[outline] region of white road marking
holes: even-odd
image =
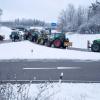
[[[80,67],[51,67],[47,68],[43,67],[45,68],[23,68],[23,70],[42,70],[51,69],[52,70],[56,69],[60,70],[65,69],[67,70],[72,69],[80,69]]]
[[[58,69],[56,68],[23,68],[23,70],[39,70],[50,69]]]
[[[57,69],[80,69],[80,67],[57,67]]]

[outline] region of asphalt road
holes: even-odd
[[[38,60],[34,61],[20,60],[16,60],[14,61],[0,61],[0,81],[5,82],[21,81],[24,82],[24,81],[28,82],[29,80],[33,80],[35,82],[43,82],[48,80],[51,81],[55,81],[55,82],[59,80],[61,73],[63,73],[62,81],[63,80],[65,82],[100,82],[100,61],[84,61],[68,60]]]

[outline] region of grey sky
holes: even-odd
[[[74,7],[78,7],[79,5],[83,6],[87,6],[91,4],[89,3],[96,1],[94,0],[0,0],[0,8],[3,9],[3,14],[2,18],[3,20],[7,20],[9,19],[11,20],[17,18],[34,18],[46,21],[46,22],[57,21],[57,18],[61,10],[66,8],[69,3],[70,5],[70,3],[74,5],[76,6]]]

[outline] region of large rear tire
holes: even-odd
[[[61,40],[57,39],[56,40],[55,39],[53,43],[55,48],[60,48],[62,44]]]
[[[91,50],[94,52],[100,52],[100,45],[98,44],[92,44],[91,46]]]
[[[41,38],[40,41],[40,45],[44,45],[44,39]]]
[[[3,41],[4,37],[0,35],[0,41]]]

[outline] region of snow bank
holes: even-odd
[[[0,44],[0,59],[73,59],[88,60],[100,60],[100,53],[97,53],[85,51],[74,50],[66,49],[59,49],[47,47],[40,45],[32,43],[28,41],[24,41],[20,42],[16,42],[4,44]]]
[[[8,40],[9,39],[9,35],[10,35],[12,30],[10,28],[4,27],[0,27],[0,34],[5,36],[5,40]]]
[[[86,50],[87,46],[87,41],[89,40],[92,44],[92,41],[96,39],[100,39],[100,34],[79,34],[75,33],[77,34],[71,33],[66,33],[66,39],[68,37],[71,42],[73,42],[73,47],[78,48],[85,48]]]
[[[4,43],[0,44],[0,59],[69,59],[86,60],[100,60],[100,53],[95,52],[91,52],[87,50],[87,40],[91,41],[91,42],[95,39],[96,39],[100,38],[100,34],[94,34],[88,35],[90,34],[83,34],[66,33],[66,38],[67,36],[72,43],[73,41],[73,47],[68,49],[59,49],[47,47],[40,45],[32,43],[28,41],[16,42],[7,43],[3,44]],[[0,29],[0,33],[1,33],[6,36],[4,37],[7,39],[9,39],[9,35],[11,34],[11,29],[5,27],[1,27]]]
[[[0,90],[4,91],[5,92],[0,92],[0,98],[2,99],[6,98],[8,100],[8,99],[13,100],[27,100],[25,99],[30,100],[99,100],[100,98],[100,84],[98,83],[87,83],[89,84],[85,83],[46,83],[42,84],[14,84],[16,85],[10,84],[6,84],[0,85]]]

